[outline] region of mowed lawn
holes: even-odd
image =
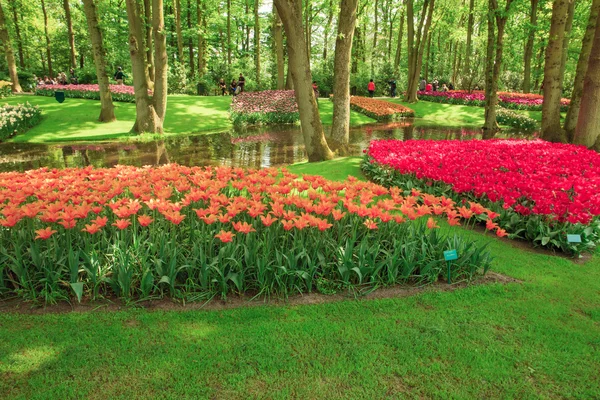
[[[164,312],[130,308],[121,311],[36,315],[0,314],[0,392],[3,398],[30,399],[69,398],[114,399],[178,398],[201,399],[316,399],[483,398],[487,399],[598,398],[600,389],[600,259],[597,255],[582,265],[561,257],[537,253],[489,235],[447,226],[479,243],[487,243],[495,258],[493,271],[516,278],[521,283],[477,285],[449,292],[430,289],[411,297],[373,300],[353,300],[326,304],[297,306],[264,306],[218,311],[187,310]],[[352,175],[360,178],[359,157],[314,164],[291,165],[291,172],[317,174],[337,180]]]
[[[39,106],[43,111],[43,121],[37,126],[27,132],[12,139],[15,142],[26,142],[47,143],[54,142],[114,140],[137,137],[129,132],[135,121],[135,104],[115,102],[115,114],[118,121],[104,124],[97,121],[100,110],[100,102],[95,100],[75,99],[68,98],[60,105],[54,98],[22,95],[7,98],[3,101],[9,104],[21,104],[26,102]],[[167,112],[164,127],[165,135],[224,131],[232,128],[228,113],[232,97],[210,96],[194,96],[174,95],[168,97]],[[329,101],[321,98],[319,106],[323,123],[328,125],[332,123],[333,104]],[[351,112],[351,122],[353,126],[375,122],[374,120],[356,112]]]

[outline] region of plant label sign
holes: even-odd
[[[568,242],[571,243],[580,243],[582,242],[581,235],[577,234],[568,234],[567,237]]]
[[[449,262],[450,261],[459,259],[458,258],[457,251],[455,250],[449,250],[443,252],[445,261]]]

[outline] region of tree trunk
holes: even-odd
[[[41,0],[41,4],[43,13],[44,20],[44,24],[46,43],[46,49],[48,68],[49,74],[51,78],[55,75],[53,73],[52,62],[50,43],[50,38],[48,30],[48,21],[46,9],[44,0]]]
[[[277,89],[282,91],[285,87],[285,65],[284,54],[283,41],[282,24],[274,4],[273,7],[273,37],[276,56],[277,76]]]
[[[584,145],[589,148],[593,148],[597,151],[600,151],[600,57],[600,13],[596,20],[595,34],[584,83],[585,91],[582,96],[577,126],[574,138],[574,143]]]
[[[228,74],[231,75],[231,70],[230,72],[232,61],[232,56],[231,58],[232,53],[231,48],[231,0],[227,0],[227,56]]]
[[[0,41],[2,42],[3,48],[7,63],[12,84],[12,89],[11,87],[13,93],[18,93],[22,92],[18,77],[16,64],[12,48],[4,14],[1,3],[0,4]]]
[[[273,0],[282,20],[288,41],[289,65],[294,83],[296,99],[299,110],[302,132],[304,139],[306,151],[310,162],[328,160],[333,158],[333,154],[327,145],[312,85],[312,78],[302,24],[302,13],[301,2],[294,0]]]
[[[201,4],[200,0],[197,0],[196,4],[197,8],[196,10],[197,12],[198,42],[198,73],[200,78],[204,75],[205,65],[205,57],[204,59],[205,51],[205,41],[203,36],[206,31],[206,19],[202,12],[203,11],[202,6],[204,3]]]
[[[140,10],[136,0],[126,0],[126,4],[129,29],[129,49],[132,65],[132,69],[136,107],[136,121],[132,129],[133,132],[141,133],[146,132],[162,132],[162,120],[158,115],[148,94],[148,82],[146,78],[147,69],[146,68],[145,53],[143,47],[143,36],[141,22]],[[153,19],[155,20],[162,14],[162,10],[157,10],[155,6],[157,1],[162,3],[162,0],[154,0],[153,9]],[[159,66],[161,63],[157,53],[156,62],[156,77],[155,88],[159,83]],[[156,35],[164,29],[164,26],[160,31],[154,26],[155,30],[155,41],[156,41]],[[154,47],[159,46],[156,42]]]
[[[323,57],[323,61],[326,61],[328,56],[328,41],[334,14],[333,9],[334,7],[333,0],[329,0],[328,13],[327,23],[326,23],[324,31]]]
[[[487,54],[485,100],[485,120],[483,130],[483,139],[489,139],[493,137],[498,129],[496,118],[496,107],[498,103],[498,94],[497,96],[498,84],[503,56],[503,48],[504,32],[510,9],[513,0],[507,0],[504,12],[500,15],[497,0],[489,0],[490,10],[488,14],[488,45]],[[494,52],[494,16],[497,29],[497,35],[495,39],[495,55]],[[492,48],[489,48],[490,44]]]
[[[553,142],[566,142],[566,134],[561,126],[560,119],[560,105],[562,94],[562,79],[560,78],[563,49],[563,43],[568,16],[568,12],[570,4],[573,0],[554,0],[549,40],[546,50],[543,89],[544,99],[542,107],[542,139]]]
[[[431,44],[431,38],[432,34],[430,33],[427,39],[427,47],[426,54],[427,58],[425,60],[425,69],[424,67],[425,73],[424,71],[425,80],[429,82],[430,61],[432,57]]]
[[[149,80],[153,83],[155,78],[155,72],[153,52],[153,43],[152,38],[153,34],[152,27],[152,12],[150,0],[144,0],[145,29],[145,42],[147,50],[146,51],[146,60],[148,67],[148,76]]]
[[[110,122],[116,120],[109,83],[109,79],[106,70],[105,49],[104,51],[102,32],[99,26],[98,18],[95,4],[93,0],[83,0],[84,10],[92,44],[92,51],[96,68],[96,73],[98,81],[100,94],[101,108],[99,119],[100,122]]]
[[[414,18],[414,12],[413,10],[414,0],[407,0],[408,39],[409,62],[408,69],[408,85],[405,100],[409,102],[417,102],[417,92],[419,84],[419,79],[422,66],[423,54],[425,47],[425,43],[428,37],[429,29],[431,25],[433,12],[434,8],[435,0],[425,0],[422,11],[417,31],[417,35],[415,39]]]
[[[525,48],[524,57],[524,76],[523,89],[524,93],[530,93],[531,89],[531,63],[533,55],[533,49],[535,36],[535,32],[537,28],[537,12],[538,4],[539,0],[530,0],[531,2],[530,20],[528,30],[529,30],[528,37]]]
[[[596,28],[596,21],[600,13],[600,0],[594,0],[591,8],[587,26],[584,37],[582,41],[582,46],[576,70],[576,75],[574,80],[571,100],[564,125],[568,141],[572,142],[579,117],[580,105],[584,87],[584,80],[588,67],[588,61],[590,57],[592,45]]]
[[[394,75],[397,75],[399,72],[399,67],[401,59],[402,42],[404,25],[405,16],[404,15],[404,11],[403,9],[400,15],[400,23],[398,35],[398,41],[397,46],[394,63]]]
[[[177,40],[178,62],[183,64],[183,39],[181,23],[181,0],[174,0],[173,3],[175,19],[175,23]]]
[[[287,90],[293,90],[294,88],[294,83],[292,78],[292,74],[289,60],[289,56],[288,58],[288,66],[286,75],[285,88]],[[288,53],[289,55],[289,50]]]
[[[190,75],[193,80],[195,75],[194,54],[194,46],[192,38],[192,35],[189,35],[188,42],[188,51],[189,57]],[[187,24],[188,32],[191,32],[192,26],[191,20],[192,8],[191,4],[193,0],[187,0]]]
[[[471,83],[473,79],[471,79],[472,72],[471,71],[472,44],[472,38],[474,27],[474,0],[470,0],[469,6],[469,10],[467,30],[466,49],[465,51],[463,76],[461,84],[464,89],[467,82],[466,89],[470,91],[471,89]]]
[[[259,7],[259,0],[255,0],[254,5],[254,43],[255,59],[256,79],[256,83],[259,88],[260,86],[261,75],[260,62],[260,30]]]
[[[332,138],[339,146],[339,153],[345,155],[348,151],[350,120],[350,70],[352,47],[354,31],[356,24],[357,10],[358,0],[342,0],[340,7],[340,12],[338,22],[338,30],[336,38],[336,45],[334,58],[333,115],[332,131],[331,134]]]
[[[155,82],[153,96],[153,105],[157,116],[160,120],[160,125],[157,131],[162,133],[164,120],[166,115],[167,103],[167,82],[168,62],[166,46],[166,34],[164,18],[164,5],[163,0],[153,0],[153,11],[152,9],[153,25],[154,59],[156,64],[155,71]]]
[[[563,49],[562,54],[560,71],[559,75],[561,91],[561,98],[564,87],[564,75],[566,68],[567,58],[573,23],[575,8],[575,0],[572,0],[569,6],[567,17],[567,21],[565,25],[565,29],[563,43]]]
[[[20,30],[20,23],[19,25],[17,10],[18,6],[16,1],[10,1],[13,15],[13,21],[15,28],[16,39],[19,59],[19,65],[21,69],[25,69],[25,64],[22,40]]]
[[[70,64],[71,68],[76,68],[76,59],[75,44],[73,28],[70,9],[69,0],[63,0],[63,4],[65,13],[67,28],[69,45],[70,49]]]

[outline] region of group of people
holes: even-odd
[[[423,78],[422,78],[419,85],[419,91],[423,91],[427,92],[436,91],[446,92],[452,90],[454,90],[454,85],[450,82],[447,86],[444,82],[440,87],[438,79],[434,79],[434,81],[429,83]]]
[[[70,71],[69,77],[63,72],[59,73],[54,79],[52,76],[45,76],[42,78],[36,78],[37,85],[66,85],[71,84],[78,85],[78,78],[76,74],[74,69],[71,68]]]
[[[240,93],[244,92],[245,78],[241,72],[237,81],[234,77],[228,89],[227,85],[222,77],[219,81],[219,87],[223,96],[228,94],[234,96]]]
[[[388,82],[390,93],[390,97],[394,98],[395,96],[396,98],[397,84],[395,78],[391,78]],[[373,98],[376,88],[375,82],[371,78],[368,84],[367,89],[369,93],[369,97]]]

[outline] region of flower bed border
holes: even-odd
[[[95,100],[100,100],[100,94],[99,90],[87,90],[77,89],[77,87],[82,87],[97,86],[99,85],[67,85],[63,86],[59,85],[41,85],[35,88],[35,95],[49,97],[54,97],[56,92],[60,91],[64,92],[66,98],[77,98]],[[135,103],[135,95],[127,93],[120,93],[117,91],[124,87],[131,88],[132,91],[134,87],[119,85],[110,85],[112,100],[116,102],[122,102]],[[152,91],[149,90],[149,95],[152,96]]]
[[[27,102],[26,104],[10,105],[6,104],[0,108],[0,115],[4,112],[9,112],[14,109],[18,109],[25,108],[20,112],[28,113],[32,113],[31,117],[21,119],[12,123],[8,120],[6,131],[4,128],[0,129],[0,142],[18,134],[23,134],[41,122],[42,118],[42,112],[40,108],[32,105]]]
[[[379,122],[397,121],[406,118],[410,118],[415,116],[414,111],[406,107],[399,104],[389,102],[384,100],[376,99],[360,96],[352,96],[350,99],[350,108],[368,117],[376,120]],[[371,103],[377,107],[388,107],[387,112],[384,114],[378,113],[373,110],[369,110],[356,101]],[[333,96],[329,98],[333,101]],[[389,111],[394,110],[394,113]]]

